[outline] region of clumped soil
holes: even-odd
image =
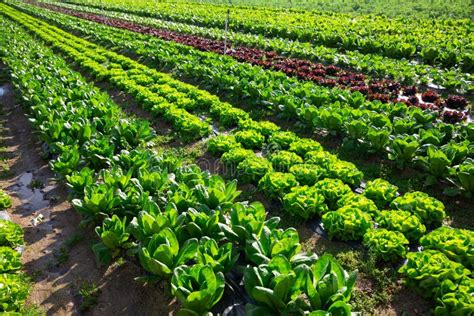
[[[1,173],[0,185],[12,198],[13,205],[9,212],[13,221],[20,224],[25,232],[25,246],[23,256],[23,261],[26,272],[32,277],[33,285],[27,304],[36,306],[48,315],[69,315],[73,314],[102,315],[163,315],[174,314],[177,305],[161,284],[153,285],[144,285],[133,279],[144,273],[136,263],[126,261],[122,264],[115,264],[108,267],[98,267],[91,246],[97,239],[91,228],[81,228],[79,224],[81,219],[68,201],[64,184],[56,182],[47,162],[41,158],[41,143],[33,132],[22,107],[16,103],[12,84],[1,84],[4,93],[0,97],[2,129],[0,144],[4,149],[0,154],[6,162]],[[84,310],[84,299],[78,292],[86,284],[95,284],[99,290],[96,304]]]

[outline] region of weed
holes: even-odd
[[[84,282],[81,286],[79,290],[79,293],[82,298],[82,301],[79,307],[81,311],[89,310],[97,304],[99,295],[100,295],[100,290],[95,283]]]

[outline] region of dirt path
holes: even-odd
[[[23,258],[26,271],[33,278],[34,284],[28,302],[29,304],[36,305],[48,315],[69,315],[73,314],[104,315],[166,315],[174,312],[176,305],[165,292],[161,285],[143,285],[133,280],[135,276],[140,276],[141,272],[136,264],[129,262],[112,265],[106,269],[97,267],[90,245],[96,240],[92,228],[79,228],[80,218],[67,200],[67,192],[64,185],[55,181],[46,161],[41,158],[41,144],[33,132],[22,107],[16,104],[12,84],[0,84],[0,100],[2,128],[0,143],[7,149],[0,153],[5,159],[9,170],[3,170],[0,185],[12,198],[13,206],[10,213],[12,219],[24,228],[26,245]],[[78,290],[87,284],[95,284],[98,289],[97,304],[86,311],[81,311],[81,305],[84,301]]]

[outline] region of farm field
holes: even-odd
[[[474,88],[474,24],[469,1],[432,2],[428,0],[373,2],[311,0],[307,1],[186,1],[104,0],[34,1],[0,0],[0,313],[29,315],[474,315],[474,126],[472,109]]]

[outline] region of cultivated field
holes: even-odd
[[[0,312],[23,315],[313,315],[474,315],[474,125],[471,112],[474,92],[474,24],[469,1],[295,1],[180,1],[102,0],[36,1],[0,0]]]

